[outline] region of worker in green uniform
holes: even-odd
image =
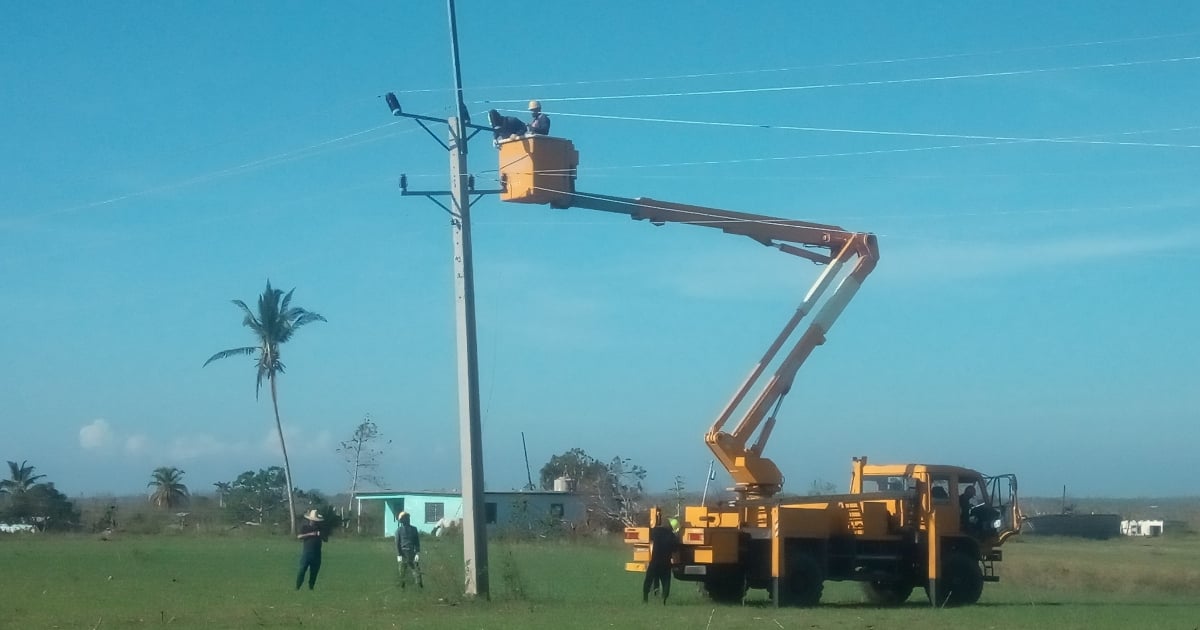
[[[423,584],[419,561],[420,557],[420,531],[410,523],[410,515],[406,512],[402,511],[397,514],[397,527],[395,536],[401,588],[405,588],[408,576],[411,573],[415,579],[417,586],[423,589]]]

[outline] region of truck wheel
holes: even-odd
[[[938,581],[938,598],[942,601],[932,602],[939,606],[957,606],[974,604],[978,601],[982,593],[984,582],[981,568],[978,561],[960,552],[951,552],[942,560],[941,575]]]
[[[720,571],[708,576],[703,584],[704,592],[707,598],[715,603],[730,604],[738,604],[743,601],[746,589],[745,581],[741,573],[737,571]]]
[[[824,573],[820,564],[811,554],[799,552],[793,555],[788,560],[787,574],[781,587],[781,605],[807,607],[816,606],[820,601],[823,591]]]
[[[868,601],[873,604],[885,606],[896,606],[904,603],[910,596],[914,587],[910,584],[903,584],[896,582],[871,581],[862,583],[864,593]]]

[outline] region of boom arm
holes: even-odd
[[[579,156],[570,140],[546,136],[535,136],[499,143],[500,196],[503,201],[547,205],[556,208],[578,207],[627,215],[636,220],[647,220],[653,224],[680,223],[720,229],[826,266],[792,317],[715,420],[706,435],[706,442],[736,483],[735,489],[744,497],[768,497],[780,492],[784,478],[776,465],[762,454],[775,423],[774,413],[792,385],[797,372],[816,346],[823,344],[829,330],[878,260],[877,240],[873,234],[847,231],[835,226],[639,198],[633,199],[575,192],[575,180]],[[735,412],[805,318],[837,279],[846,263],[856,261],[819,308],[811,323],[783,358],[775,372],[731,431],[724,430]],[[751,445],[750,439],[757,431],[758,436]]]
[[[816,346],[823,344],[829,330],[878,260],[877,240],[873,234],[849,232],[840,227],[640,198],[632,199],[574,192],[566,205],[628,215],[635,220],[647,220],[653,224],[678,223],[717,228],[727,233],[747,236],[763,244],[826,266],[794,314],[715,420],[705,437],[707,444],[732,477],[739,494],[750,497],[769,497],[782,489],[783,477],[775,462],[761,455],[776,421],[772,411],[789,391],[797,372]],[[797,342],[793,345],[768,382],[731,432],[724,431],[733,414],[795,331],[800,322],[814,307],[835,280],[846,263],[856,259],[853,269],[842,278]],[[750,445],[749,440],[757,430],[758,438]]]

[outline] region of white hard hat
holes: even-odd
[[[540,110],[541,108],[540,102],[537,100],[531,100],[528,105],[528,109],[532,111],[533,110]]]

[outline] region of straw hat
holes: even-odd
[[[304,515],[304,518],[310,521],[317,522],[323,521],[323,517],[320,515],[316,509],[312,509]]]

